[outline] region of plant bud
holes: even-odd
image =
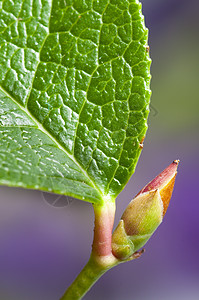
[[[123,214],[119,223],[112,236],[112,250],[114,255],[119,259],[123,260],[127,259],[131,256],[147,242],[157,228],[161,223],[168,207],[169,203],[172,193],[174,185],[177,172],[178,161],[175,161],[145,187],[141,190],[139,194],[130,202]]]

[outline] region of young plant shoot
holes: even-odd
[[[95,217],[94,237],[90,259],[84,268],[64,294],[62,300],[80,300],[96,281],[109,269],[119,264],[139,257],[143,252],[142,248],[162,221],[170,200],[177,171],[178,160],[174,162],[144,188],[130,203],[125,210],[117,227],[112,234],[115,215],[115,201],[117,196],[124,188],[134,171],[143,146],[143,142],[147,129],[147,119],[149,111],[150,92],[150,64],[148,40],[148,31],[145,26],[141,3],[137,0],[50,0],[40,1],[18,0],[0,0],[0,179],[0,184],[4,185],[34,189],[71,196],[83,201],[89,202],[93,205]]]

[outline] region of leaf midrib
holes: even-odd
[[[8,92],[4,90],[0,84],[0,88],[4,94],[8,96],[26,115],[28,115],[35,124],[36,125],[35,128],[37,128],[43,133],[49,137],[56,145],[59,149],[65,153],[77,166],[84,175],[89,181],[92,187],[97,191],[98,191],[101,196],[102,199],[104,199],[104,196],[101,191],[95,184],[88,174],[82,167],[75,158],[74,156],[69,153],[68,152],[50,133],[46,130],[42,124],[38,122],[36,118],[30,113],[28,109],[25,108],[14,99]],[[34,126],[27,126],[29,127],[33,127],[34,129]],[[11,127],[16,127],[14,126],[8,126]],[[19,126],[22,127],[24,126]]]

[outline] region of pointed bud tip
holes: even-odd
[[[172,194],[177,173],[177,169],[180,161],[178,160],[174,160],[171,164],[143,188],[138,194],[138,195],[152,190],[156,190],[158,189],[160,193],[164,208],[163,215],[165,215],[166,211],[167,211]]]
[[[173,163],[178,165],[180,161],[179,158],[178,160],[174,160]]]

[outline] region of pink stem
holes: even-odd
[[[110,203],[103,206],[94,206],[95,219],[94,238],[92,247],[93,249],[93,253],[98,256],[107,256],[112,255],[112,248],[111,244],[112,240],[112,231],[114,222],[115,214],[115,204]]]

